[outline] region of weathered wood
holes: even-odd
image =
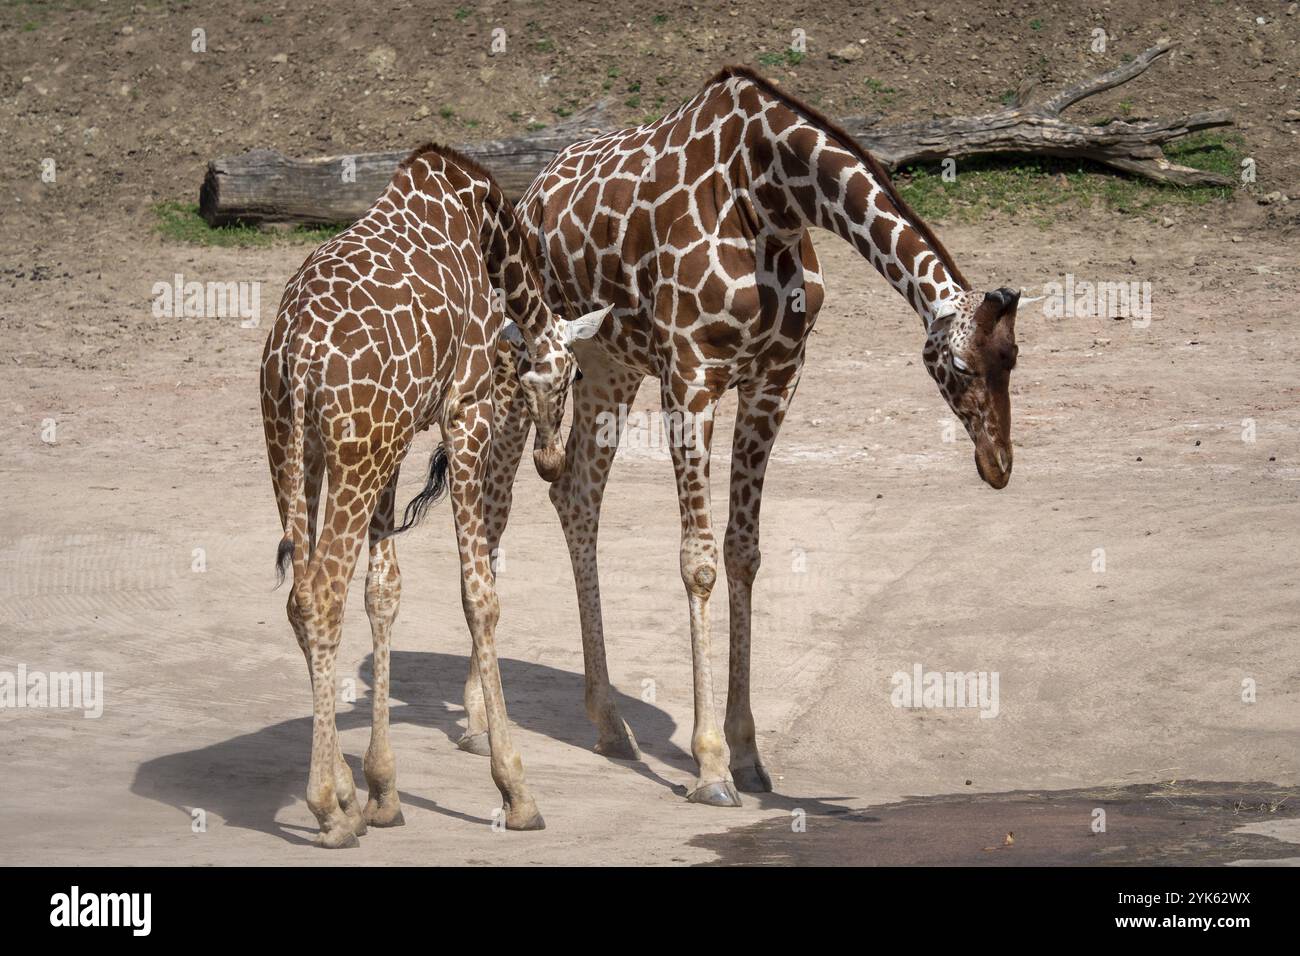
[[[1193,132],[1233,124],[1228,109],[1177,117],[1134,122],[1114,120],[1102,126],[1075,124],[1062,119],[1059,113],[1084,99],[1132,80],[1174,47],[1173,42],[1164,40],[1122,66],[1034,103],[1034,81],[1023,81],[1007,108],[978,116],[948,118],[878,129],[869,121],[846,120],[846,130],[890,168],[951,157],[1014,153],[1090,159],[1154,181],[1179,185],[1234,185],[1232,180],[1222,175],[1171,163],[1161,154],[1161,144]]]
[[[256,149],[240,155],[210,161],[200,193],[200,213],[209,224],[222,225],[235,222],[321,224],[349,223],[362,216],[389,183],[397,164],[412,150],[338,155],[309,159],[292,159],[270,149]],[[615,128],[608,114],[608,104],[603,101],[579,111],[554,126],[514,138],[455,145],[457,149],[491,169],[508,195],[517,196],[565,146]]]
[[[1002,153],[1019,153],[1093,160],[1134,175],[1176,185],[1233,185],[1230,178],[1168,162],[1161,152],[1161,144],[1196,131],[1232,124],[1229,110],[1134,122],[1114,120],[1103,125],[1079,125],[1060,118],[1063,111],[1084,99],[1132,80],[1175,46],[1166,39],[1120,67],[1036,101],[1034,81],[1023,81],[1009,105],[1000,110],[977,116],[953,117],[886,127],[877,126],[879,118],[851,117],[840,121],[845,130],[890,168],[943,159]],[[388,183],[394,169],[408,150],[293,160],[271,150],[259,149],[210,162],[200,194],[200,212],[210,224],[276,222],[319,224],[350,222],[362,215]],[[514,138],[465,144],[456,147],[492,170],[508,195],[518,196],[559,151],[570,144],[615,128],[604,100],[551,127]]]

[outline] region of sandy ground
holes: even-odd
[[[1235,243],[1225,227],[1168,228],[1085,218],[1072,229],[946,227],[943,238],[980,286],[1037,285],[1058,277],[1153,280],[1150,327],[1102,318],[1047,318],[1025,306],[1020,319],[1021,362],[1013,378],[1015,477],[1003,493],[978,482],[968,441],[944,442],[946,410],[921,365],[918,321],[874,273],[829,237],[819,243],[831,290],[766,489],[763,569],[756,592],[754,711],[776,792],[729,811],[687,804],[691,699],[686,609],[677,568],[677,511],[667,456],[630,448],[617,463],[603,517],[603,584],[611,673],[647,759],[635,765],[593,755],[594,733],[583,715],[577,615],[563,540],[539,479],[522,470],[501,576],[503,676],[519,745],[548,830],[501,834],[488,825],[498,799],[484,760],[454,750],[467,648],[446,507],[401,541],[404,599],[394,638],[394,738],[407,827],[368,835],[358,850],[329,854],[308,845],[315,824],[303,801],[309,742],[309,689],[271,572],[279,531],[264,460],[255,384],[263,332],[230,319],[165,319],[150,315],[150,287],[178,272],[199,280],[261,280],[263,323],[307,249],[193,250],[101,236],[46,254],[48,279],[17,278],[0,286],[5,332],[0,400],[0,670],[103,671],[106,706],[97,721],[66,710],[0,709],[0,863],[672,863],[716,860],[722,831],[807,812],[810,831],[828,814],[915,795],[1053,791],[1190,780],[1297,784],[1300,434],[1294,249],[1254,231]],[[890,676],[920,663],[926,670],[998,672],[999,715],[892,707]],[[348,611],[340,674],[355,678],[357,700],[339,713],[343,745],[358,779],[368,731],[368,630],[359,586]],[[715,468],[715,515],[725,514],[726,453]],[[725,590],[714,595],[715,634],[726,635]],[[192,832],[193,810],[206,812],[206,832]],[[1243,679],[1255,681],[1255,703],[1242,702]],[[716,668],[725,674],[725,640],[717,641]],[[47,418],[55,422],[55,444],[41,441]]]

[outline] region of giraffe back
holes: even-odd
[[[373,428],[393,431],[393,437],[408,436],[438,421],[449,399],[488,395],[501,316],[490,306],[490,280],[481,245],[486,183],[435,149],[424,148],[403,162],[384,194],[359,221],[314,250],[287,286],[264,355],[263,379],[273,383],[294,362],[305,381],[308,406],[325,434],[336,428]]]

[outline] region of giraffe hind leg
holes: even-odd
[[[311,761],[306,800],[321,829],[316,845],[327,848],[353,847],[367,828],[359,807],[351,772],[343,757],[336,727],[336,663],[349,582],[363,546],[380,491],[386,482],[379,477],[373,462],[364,467],[347,467],[333,462],[320,536],[312,555],[306,581],[294,583],[290,616],[309,665],[313,697],[313,728]]]
[[[370,525],[369,536],[370,550],[365,595],[366,608],[372,631],[372,726],[370,743],[364,759],[363,767],[368,789],[368,799],[362,814],[366,824],[378,827],[394,827],[404,825],[404,820],[396,783],[396,764],[389,739],[390,648],[392,626],[400,604],[401,578],[393,532],[397,476],[395,473],[382,493]]]

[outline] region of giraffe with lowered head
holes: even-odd
[[[597,752],[626,759],[640,756],[634,736],[618,712],[609,684],[597,571],[597,532],[602,497],[616,449],[607,429],[647,375],[657,378],[663,407],[684,439],[671,444],[681,516],[680,568],[689,610],[695,700],[692,748],[699,770],[688,799],[717,806],[739,806],[738,791],[768,792],[772,785],[757,748],[750,696],[751,594],[760,562],[759,513],[764,477],[774,442],[800,377],[806,345],[824,298],[824,284],[808,229],[820,226],[848,242],[897,290],[921,319],[923,363],[974,443],[977,473],[993,488],[1003,489],[1011,475],[1009,376],[1017,357],[1014,329],[1017,291],[975,292],[931,229],[909,208],[878,161],[833,122],[746,67],[726,67],[696,97],[659,121],[578,143],[559,153],[519,202],[553,304],[568,302],[585,309],[613,306],[612,316],[595,337],[575,347],[584,374],[576,387],[565,471],[549,488],[569,546],[577,586],[585,664],[586,710],[598,729]],[[726,390],[739,393],[730,475],[730,512],[721,551],[729,591],[730,655],[725,722],[717,725],[711,662],[710,596],[717,580],[718,549],[710,513],[710,457],[713,411]],[[470,674],[466,697],[472,727],[482,724],[473,693],[477,676]],[[508,427],[527,430],[527,421],[517,415]]]

